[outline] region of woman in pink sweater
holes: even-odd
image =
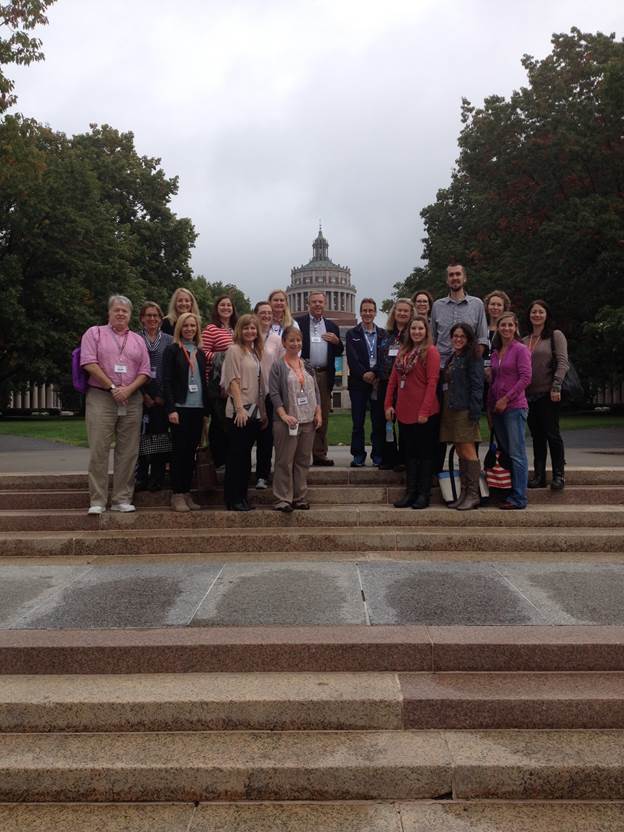
[[[384,405],[387,421],[397,418],[399,425],[400,447],[405,449],[406,477],[407,486],[405,496],[393,504],[398,508],[410,507],[418,510],[429,506],[434,454],[437,447],[439,426],[439,406],[436,391],[440,370],[440,354],[433,344],[429,323],[424,316],[416,316],[410,324],[407,338],[395,361],[388,384]]]
[[[525,391],[531,380],[531,355],[526,346],[520,341],[516,316],[511,312],[504,312],[498,320],[496,333],[494,337],[491,368],[492,380],[488,395],[488,415],[495,432],[498,443],[510,458],[512,465],[512,490],[500,509],[525,509],[527,504],[528,465],[525,436],[528,407]]]

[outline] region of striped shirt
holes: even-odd
[[[230,329],[218,326],[213,323],[209,323],[202,332],[201,341],[201,346],[206,358],[207,370],[209,371],[213,361],[214,353],[226,351],[232,342],[233,334]]]

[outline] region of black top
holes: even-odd
[[[364,373],[372,371],[377,377],[380,367],[380,348],[386,331],[378,326],[374,328],[377,334],[376,351],[376,365],[371,369],[370,362],[370,353],[368,341],[363,325],[360,323],[346,333],[346,353],[349,369],[348,388],[363,391],[371,390],[371,385],[361,379]]]
[[[189,364],[180,346],[174,342],[165,348],[162,361],[163,373],[163,387],[166,412],[170,413],[176,410],[175,402],[185,402],[187,395]],[[208,401],[206,377],[206,359],[200,347],[195,354],[198,365],[198,381],[201,385],[204,411],[208,411],[209,405]]]

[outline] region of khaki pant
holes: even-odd
[[[90,453],[88,480],[91,505],[106,506],[108,493],[108,466],[111,444],[115,439],[112,504],[131,503],[134,490],[134,479],[140,439],[140,431],[143,409],[142,396],[140,392],[135,392],[127,402],[127,415],[118,416],[118,406],[110,392],[91,387],[86,394],[86,424]]]
[[[328,421],[331,404],[331,398],[328,386],[327,369],[317,369],[315,372],[320,394],[320,403],[322,419],[322,425],[315,432],[312,454],[314,459],[323,459],[327,457],[328,451],[327,430],[328,432]]]
[[[289,503],[304,501],[307,495],[307,477],[310,464],[310,458],[315,435],[315,430],[312,422],[300,424],[298,436],[290,436],[288,427],[281,419],[273,422],[273,431],[275,451],[275,459],[273,481],[273,492],[277,501],[284,501]]]

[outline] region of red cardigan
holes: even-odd
[[[440,355],[436,347],[430,346],[426,354],[426,360],[424,364],[418,359],[412,370],[405,378],[405,386],[401,390],[400,383],[401,377],[397,371],[396,362],[393,367],[386,393],[384,408],[395,407],[398,420],[405,424],[414,424],[420,416],[428,418],[439,412],[439,403],[436,394],[436,390],[440,372]],[[396,392],[396,405],[394,402]]]

